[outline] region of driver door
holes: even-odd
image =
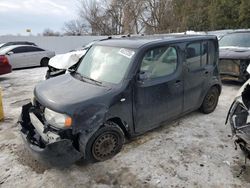
[[[156,127],[161,123],[177,116],[182,113],[183,105],[183,86],[182,69],[180,65],[179,60],[178,46],[165,46],[161,47],[157,47],[150,49],[144,53],[141,62],[139,80],[135,85],[134,92],[134,111],[135,133],[141,133]]]

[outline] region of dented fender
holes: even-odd
[[[73,134],[85,132],[85,131],[90,132],[97,129],[98,128],[105,122],[105,118],[108,111],[108,109],[105,105],[101,104],[94,104],[84,108],[80,108],[79,110],[77,109],[73,116],[74,122],[75,122],[72,128],[73,130]]]

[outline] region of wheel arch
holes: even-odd
[[[217,84],[212,85],[209,89],[212,89],[210,88],[215,87],[218,89],[220,95],[222,90],[222,89],[221,85]]]
[[[113,122],[119,126],[122,130],[126,138],[129,138],[130,136],[128,129],[126,125],[126,122],[122,121],[122,119],[118,117],[113,117],[106,120],[109,121]]]

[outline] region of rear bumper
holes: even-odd
[[[32,124],[30,116],[30,109],[32,106],[29,102],[29,104],[23,106],[21,115],[18,122],[21,127],[21,134],[24,142],[29,151],[31,151],[32,155],[38,160],[48,165],[57,166],[68,166],[83,157],[81,153],[74,147],[72,143],[73,143],[72,140],[68,139],[64,139],[59,137],[59,139],[52,141],[44,141],[43,137],[37,133],[40,131],[37,131],[34,125]]]
[[[6,74],[11,72],[12,70],[11,65],[5,65],[7,64],[1,65],[1,62],[0,64],[0,75]]]
[[[248,65],[248,61],[247,60],[233,59],[220,59],[219,62],[219,67],[221,78],[224,80],[231,80],[246,81],[248,78],[248,74],[246,71]]]

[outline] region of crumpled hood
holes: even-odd
[[[220,52],[219,53],[220,59],[241,59],[239,60],[244,59],[250,59],[250,49],[246,48],[220,48]]]
[[[102,96],[110,92],[110,88],[96,85],[78,80],[69,74],[64,75],[60,76],[42,82],[35,87],[34,94],[36,98],[42,105],[51,109],[57,112],[69,114],[74,112],[75,109],[81,106],[94,103],[99,103],[95,100],[100,96]]]
[[[78,50],[80,51],[75,51],[63,54],[60,54],[55,56],[49,60],[49,66],[53,67],[57,69],[67,69],[76,64],[79,60],[86,52],[88,50]]]

